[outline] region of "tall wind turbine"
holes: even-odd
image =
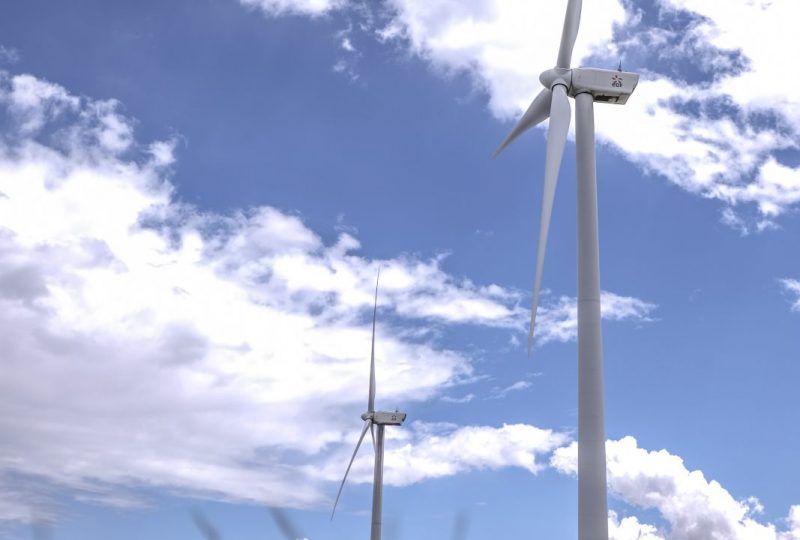
[[[331,516],[332,520],[348,474],[362,442],[368,429],[371,432],[375,454],[374,469],[371,533],[371,540],[380,540],[381,534],[382,498],[384,449],[384,428],[388,425],[402,425],[407,413],[399,412],[389,412],[375,411],[374,405],[376,390],[375,367],[375,333],[379,276],[379,272],[376,280],[375,297],[373,314],[371,360],[370,365],[370,376],[367,411],[361,415],[364,425],[362,431],[339,488]],[[374,429],[377,425],[377,435]]]
[[[571,109],[568,97],[574,97],[576,106],[578,281],[578,443],[578,540],[607,540],[607,501],[600,291],[594,119],[593,102],[624,104],[635,89],[640,76],[627,72],[587,68],[570,68],[571,58],[579,27],[582,0],[568,0],[566,13],[556,67],[543,72],[539,79],[545,89],[538,94],[513,130],[496,151],[496,156],[526,130],[549,118],[541,219],[528,346],[529,352],[532,344],[548,231],[559,170],[569,128]]]

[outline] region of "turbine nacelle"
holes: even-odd
[[[391,412],[375,411],[372,415],[372,423],[381,426],[398,426],[402,425],[406,418],[406,414],[398,411]],[[363,414],[360,418],[364,418]]]
[[[561,84],[565,86],[570,97],[583,93],[590,93],[595,101],[600,102],[618,104],[625,104],[637,86],[639,78],[639,74],[628,72],[591,68],[577,68],[573,69],[553,68],[542,73],[538,79],[545,88],[552,90],[554,86]]]
[[[572,73],[572,69],[559,68],[557,67],[545,71],[540,74],[539,80],[544,87],[550,90],[557,84],[562,84],[569,88],[571,85]]]

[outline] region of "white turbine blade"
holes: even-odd
[[[376,282],[375,295],[373,316],[372,329],[372,342],[371,353],[370,378],[368,404],[368,412],[374,412],[374,405],[376,389],[375,368],[375,340],[376,320],[377,308],[378,288],[380,272],[379,268]],[[373,436],[373,442],[374,440],[374,434]]]
[[[331,520],[333,519],[336,507],[351,467],[367,431],[372,424],[371,420],[367,420],[362,431],[352,456],[345,473],[342,481],[339,488],[335,502],[333,508],[331,516]]]
[[[556,187],[563,153],[569,128],[571,112],[565,86],[557,85],[553,87],[546,154],[545,173],[543,188],[542,208],[533,295],[531,320],[528,338],[528,354],[531,351],[535,321],[538,305],[542,274],[549,227]]]
[[[466,540],[467,535],[469,526],[469,519],[467,514],[463,512],[459,512],[455,519],[452,540]]]
[[[557,68],[570,69],[571,59],[579,28],[580,22],[582,4],[582,0],[568,0],[561,40],[557,61]]]
[[[551,101],[551,91],[547,89],[543,89],[536,97],[511,132],[496,150],[493,157],[496,157],[520,135],[527,130],[545,120],[550,115]]]
[[[374,424],[370,423],[370,430],[373,446],[373,451],[377,451],[376,441],[375,436],[374,428]]]

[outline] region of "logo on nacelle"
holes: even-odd
[[[612,86],[616,88],[621,88],[623,85],[622,81],[622,77],[618,75],[613,75],[612,78]]]

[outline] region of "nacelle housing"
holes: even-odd
[[[373,423],[381,425],[401,425],[406,417],[406,413],[402,412],[391,412],[375,411],[373,417]]]
[[[573,97],[580,93],[590,93],[595,101],[618,104],[625,104],[638,84],[639,75],[635,73],[591,68],[574,68],[571,74],[571,83],[569,89],[569,95]]]

